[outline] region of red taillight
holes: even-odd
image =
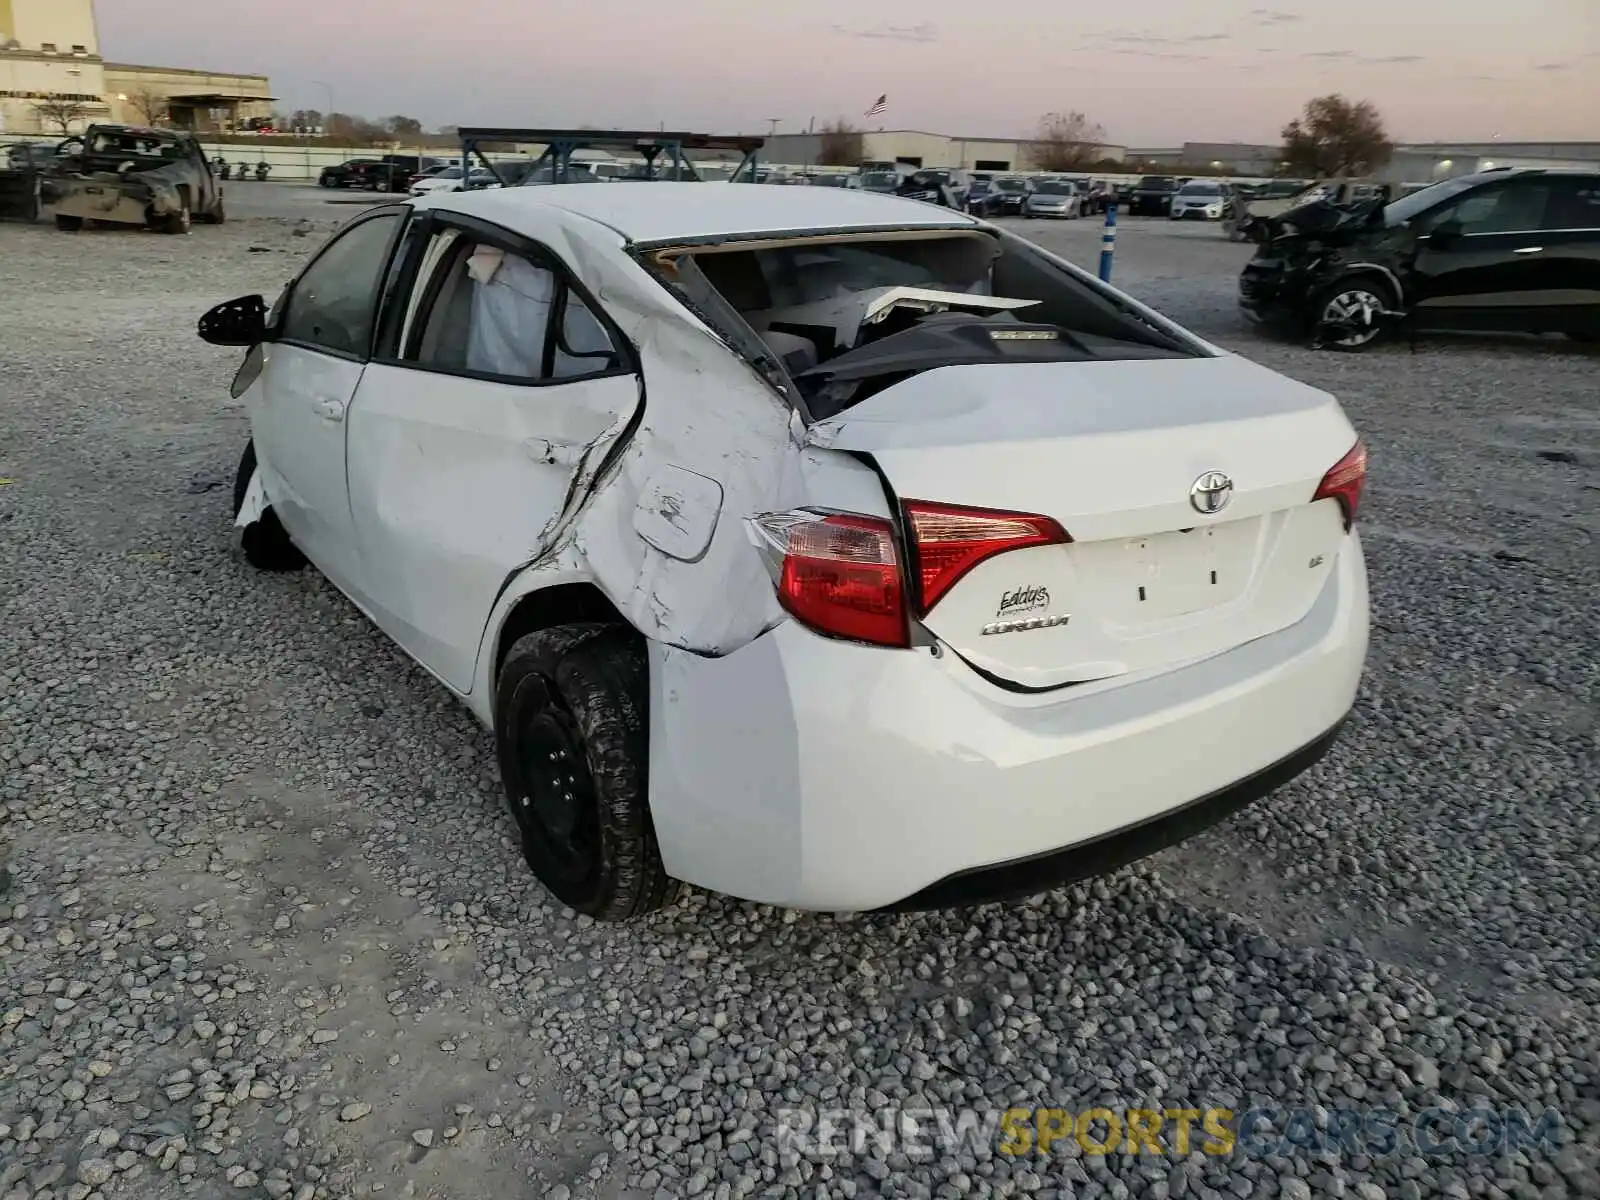
[[[1345,530],[1350,529],[1356,517],[1366,479],[1368,455],[1364,442],[1358,439],[1355,445],[1325,474],[1313,497],[1313,502],[1328,498],[1337,499],[1343,511]]]
[[[775,578],[779,602],[803,624],[821,633],[885,646],[902,647],[910,645],[900,567],[892,526],[884,519],[862,515],[801,510],[758,517],[750,523],[762,539]]]
[[[1056,520],[1043,516],[910,500],[904,502],[908,533],[915,561],[919,612],[926,614],[957,581],[981,562],[1008,551],[1037,546],[1069,543],[1072,539]]]

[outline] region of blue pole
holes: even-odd
[[[1101,281],[1109,283],[1111,280],[1116,237],[1116,203],[1109,203],[1106,208],[1098,275]]]

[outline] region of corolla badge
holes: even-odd
[[[1045,586],[1022,586],[1003,593],[996,614],[998,619],[983,626],[980,632],[984,636],[1058,627],[1067,624],[1071,619],[1069,614],[1042,615],[1051,605],[1050,593]]]
[[[1210,515],[1218,513],[1229,503],[1234,485],[1230,477],[1220,471],[1208,471],[1196,480],[1190,489],[1190,501],[1195,510],[1203,514]]]

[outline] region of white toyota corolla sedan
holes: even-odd
[[[679,880],[759,902],[822,910],[920,909],[1034,894],[1171,844],[1273,789],[1317,761],[1352,706],[1368,645],[1368,587],[1355,521],[1366,473],[1366,449],[1334,398],[1220,350],[1027,241],[948,209],[858,190],[664,182],[628,187],[551,187],[440,194],[370,210],[337,232],[268,309],[259,295],[222,305],[200,320],[201,337],[249,350],[232,388],[250,419],[234,500],[245,557],[264,570],[312,564],[494,731],[507,800],[530,868],[557,898],[598,919],[624,919],[666,903]]]

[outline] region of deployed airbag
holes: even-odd
[[[534,379],[542,377],[545,340],[557,284],[553,273],[490,246],[479,246],[468,259],[468,273],[474,285],[471,326],[468,341],[467,368],[472,371]]]

